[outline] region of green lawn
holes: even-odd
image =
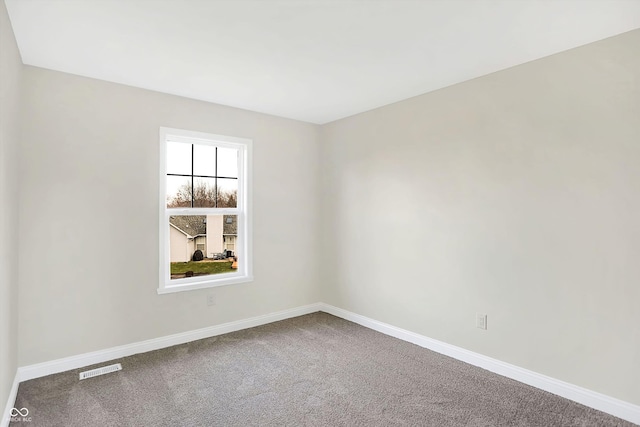
[[[232,262],[228,261],[221,262],[193,261],[188,262],[183,262],[171,263],[171,274],[183,274],[188,271],[192,271],[196,274],[214,274],[234,272],[237,271],[231,268]]]

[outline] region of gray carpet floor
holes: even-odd
[[[29,408],[30,426],[391,426],[632,426],[628,422],[528,386],[324,313],[308,315],[152,352],[132,356],[99,365],[121,362],[123,371],[79,381],[78,373],[86,368],[20,383],[16,408]],[[28,424],[15,422],[12,426]]]

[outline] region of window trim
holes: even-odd
[[[159,134],[159,241],[159,286],[157,290],[158,294],[163,294],[222,286],[253,281],[252,220],[252,140],[248,139],[173,128],[161,127]],[[186,143],[193,143],[238,149],[240,154],[238,177],[237,208],[166,208],[167,140]],[[204,215],[211,214],[211,209],[215,209],[216,214],[225,215],[237,215],[238,236],[236,238],[236,255],[241,255],[244,261],[239,263],[239,268],[237,272],[170,280],[170,255],[169,228],[168,223],[170,215]]]

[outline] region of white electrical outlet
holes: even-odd
[[[478,313],[476,315],[476,324],[477,328],[485,330],[487,329],[487,315]]]
[[[214,306],[216,302],[215,301],[215,297],[213,293],[211,293],[207,295],[207,305],[210,306]]]

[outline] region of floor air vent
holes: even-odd
[[[90,378],[110,373],[122,370],[122,367],[120,363],[119,363],[99,368],[79,373],[79,379],[81,380]]]

